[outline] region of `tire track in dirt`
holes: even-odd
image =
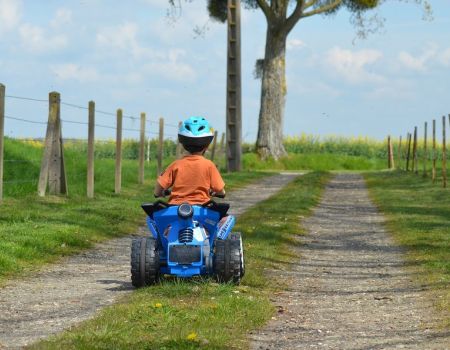
[[[434,309],[429,297],[429,286],[418,286],[413,275],[420,272],[405,261],[403,249],[395,245],[383,227],[384,219],[370,200],[363,177],[356,174],[339,174],[329,183],[320,204],[311,217],[302,222],[308,234],[300,239],[302,243],[296,249],[300,260],[293,263],[291,271],[271,271],[276,277],[287,281],[290,289],[275,296],[273,301],[278,308],[278,315],[264,328],[251,335],[251,349],[399,349],[450,349],[450,331],[442,328],[442,319]]]
[[[130,250],[132,235],[121,238],[110,240],[80,254],[63,259],[59,264],[47,266],[33,276],[20,280],[10,281],[5,287],[0,289],[0,348],[20,348],[48,336],[62,331],[75,324],[94,316],[97,311],[104,307],[112,304],[118,298],[130,292],[134,289],[131,284],[130,275]],[[255,204],[270,197],[300,174],[279,174],[264,179],[227,195],[227,202],[231,204],[231,213],[238,215]],[[136,235],[147,235],[147,229],[143,226]]]

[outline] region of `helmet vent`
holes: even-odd
[[[187,130],[192,131],[189,125],[187,125],[185,126]]]
[[[200,126],[198,130],[200,131],[205,129],[205,126]]]

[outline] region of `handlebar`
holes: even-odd
[[[170,196],[171,192],[171,190],[170,189],[167,189],[163,190],[163,192],[161,196],[154,195],[155,198],[166,197],[166,196]]]
[[[165,189],[162,194],[162,196],[158,196],[156,195],[153,197],[157,198],[169,196],[171,195],[171,189]],[[210,196],[213,197],[221,198],[221,199],[225,198],[225,194],[219,194],[215,192],[210,191]]]

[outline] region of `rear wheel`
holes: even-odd
[[[146,237],[144,238],[137,238],[132,240],[131,255],[131,278],[133,286],[140,287],[153,284],[157,282],[159,278],[159,252],[157,248],[157,243],[155,239],[151,237]]]
[[[231,282],[239,284],[242,276],[241,273],[241,254],[240,241],[236,239],[230,239],[233,237],[230,237],[225,240],[216,239],[215,241],[214,266],[215,276],[218,282],[224,283]]]

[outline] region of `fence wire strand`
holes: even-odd
[[[39,102],[48,102],[48,100],[44,99],[40,99],[36,98],[26,97],[10,95],[5,95],[6,98],[10,98],[14,99],[25,100]]]
[[[12,95],[5,95],[5,97],[15,99],[31,101],[48,103],[48,99],[43,99],[28,97]],[[65,106],[83,110],[89,110],[88,107],[68,102],[61,101],[60,104]],[[95,109],[95,113],[116,117],[117,113],[110,112],[96,109]],[[123,115],[123,118],[126,118],[135,121],[139,120],[139,117],[132,115]],[[165,126],[174,128],[178,128],[178,125],[173,124],[169,123],[164,123]],[[145,123],[154,124],[159,124],[159,122],[157,121],[147,119]],[[10,119],[14,119],[23,121],[27,120],[20,118],[16,118],[10,117]],[[28,121],[33,123],[37,123],[39,122]]]
[[[8,119],[16,120],[20,121],[25,122],[36,124],[46,125],[48,123],[46,122],[34,121],[23,118],[13,117],[14,116],[5,115],[5,118]]]

